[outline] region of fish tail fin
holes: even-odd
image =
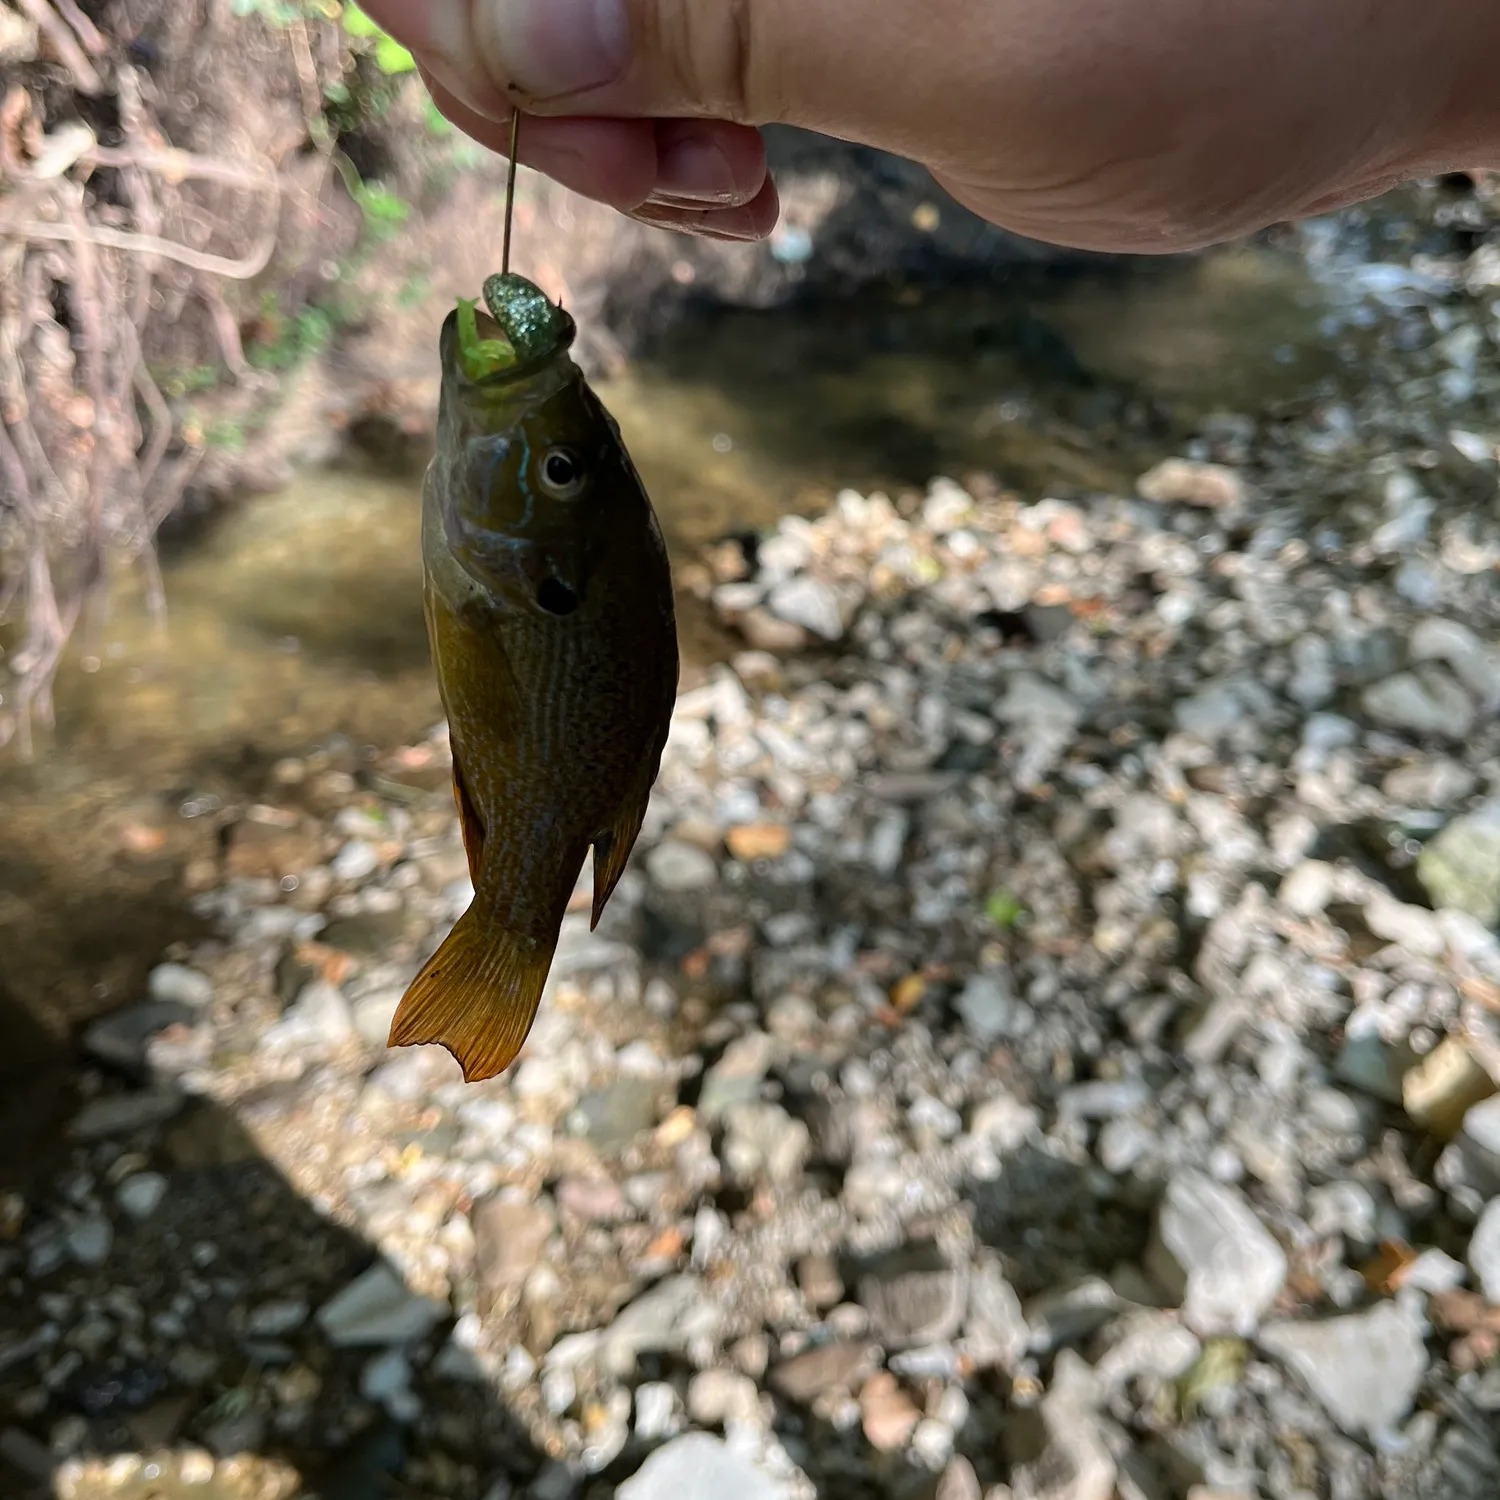
[[[433,1043],[444,1046],[460,1063],[467,1083],[500,1075],[512,1063],[526,1040],[535,1018],[555,950],[555,943],[533,944],[495,923],[486,923],[481,912],[472,903],[411,983],[396,1010],[388,1037],[388,1047]]]
[[[644,820],[647,801],[631,799],[623,806],[611,827],[594,840],[594,896],[591,921],[591,931],[597,928],[605,907],[626,866]]]

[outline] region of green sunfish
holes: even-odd
[[[637,839],[668,732],[680,672],[668,555],[652,507],[614,422],[569,354],[576,329],[570,316],[522,276],[488,277],[482,290],[490,316],[461,300],[439,335],[442,376],[436,452],[424,479],[422,533],[425,617],[440,693],[449,724],[455,795],[474,891],[471,904],[410,985],[393,1018],[388,1045],[440,1043],[458,1059],[468,1082],[494,1077],[512,1063],[533,1025],[567,905],[590,846],[595,860],[592,926],[596,926]]]

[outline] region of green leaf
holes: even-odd
[[[998,927],[1007,928],[1015,926],[1026,914],[1026,909],[1014,894],[1004,888],[1000,888],[991,893],[985,904],[985,914],[989,921]]]
[[[388,36],[381,36],[376,46],[375,55],[376,63],[381,72],[387,75],[397,75],[416,69],[415,59],[409,50]]]
[[[392,224],[403,224],[410,215],[411,206],[401,197],[378,185],[362,184],[357,195],[360,205],[368,218],[381,223]]]
[[[382,29],[355,4],[346,3],[343,12],[342,23],[345,30],[350,36],[363,37],[378,37],[386,35]]]

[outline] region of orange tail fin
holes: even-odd
[[[514,1061],[532,1027],[555,950],[555,942],[537,946],[485,920],[472,903],[408,988],[394,1016],[387,1043],[390,1047],[432,1043],[444,1046],[462,1066],[466,1083],[498,1076]]]

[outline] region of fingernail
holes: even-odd
[[[669,204],[657,204],[657,200],[650,199],[630,216],[650,226],[709,238],[736,241],[754,241],[763,237],[752,215],[742,210],[686,210]]]
[[[623,73],[629,54],[629,19],[624,0],[475,0],[474,21],[476,40],[490,68],[514,90],[539,101],[574,94],[609,83]]]
[[[651,200],[669,206],[692,207],[707,205],[728,206],[745,201],[735,181],[730,162],[721,148],[708,141],[687,139],[676,142],[662,151],[658,164],[657,185]]]

